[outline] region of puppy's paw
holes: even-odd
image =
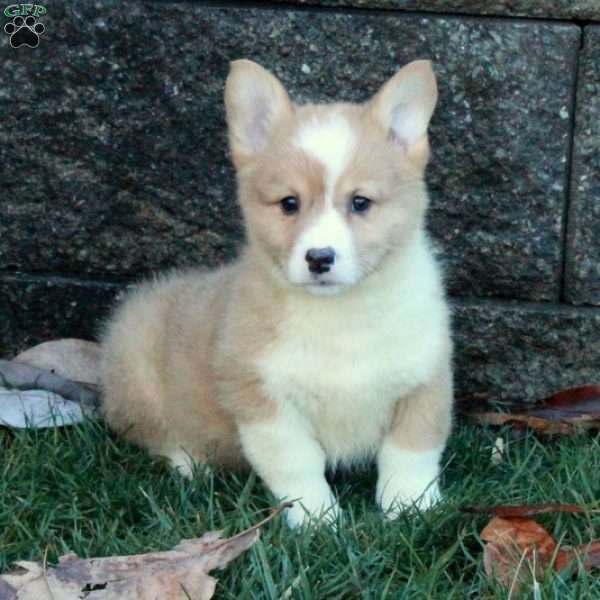
[[[420,510],[427,510],[441,499],[437,480],[440,472],[439,465],[442,447],[420,452],[403,449],[396,446],[390,439],[382,445],[378,457],[378,464],[379,476],[377,484],[376,497],[379,504],[389,518],[397,518],[402,511],[414,507]]]
[[[377,494],[377,499],[380,506],[388,519],[396,519],[403,511],[415,508],[424,511],[430,509],[442,499],[437,481],[432,482],[424,490],[422,486],[415,487],[398,485],[393,481],[389,481],[387,486],[382,485],[378,481]]]
[[[193,457],[182,449],[170,451],[163,454],[168,458],[172,468],[178,472],[182,476],[187,479],[192,479],[195,471],[205,474],[209,474],[211,470],[210,466],[205,463],[199,463],[195,461]]]
[[[292,506],[287,510],[285,515],[288,526],[293,529],[309,525],[324,525],[335,526],[340,516],[340,510],[339,505],[336,499],[329,489],[318,494],[307,494],[300,498],[295,500]]]

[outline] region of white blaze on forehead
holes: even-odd
[[[326,200],[330,202],[335,183],[350,160],[355,146],[355,135],[349,123],[340,115],[333,115],[325,120],[315,119],[303,127],[298,133],[295,142],[297,146],[323,164],[326,170]]]

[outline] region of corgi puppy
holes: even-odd
[[[247,230],[247,243],[237,262],[213,271],[176,272],[140,286],[115,311],[103,331],[101,375],[104,417],[115,431],[152,452],[169,458],[173,466],[190,475],[193,463],[252,466],[277,498],[297,500],[285,515],[290,526],[299,526],[312,517],[336,518],[339,505],[325,477],[326,467],[374,459],[378,469],[376,500],[390,518],[409,506],[431,507],[439,498],[440,457],[450,431],[453,393],[448,305],[424,224],[428,198],[423,177],[429,154],[427,127],[438,97],[435,78],[429,61],[416,61],[404,67],[365,104],[294,105],[278,78],[250,60],[234,60],[226,83],[225,98],[231,154],[236,168],[239,200]]]

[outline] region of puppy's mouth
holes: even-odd
[[[314,280],[303,285],[303,286],[311,295],[334,295],[340,293],[346,286],[334,281],[326,280],[315,278]]]

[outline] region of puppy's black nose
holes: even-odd
[[[318,274],[328,272],[335,259],[335,252],[333,248],[329,247],[323,248],[312,248],[307,251],[305,258],[308,263],[309,271]]]

